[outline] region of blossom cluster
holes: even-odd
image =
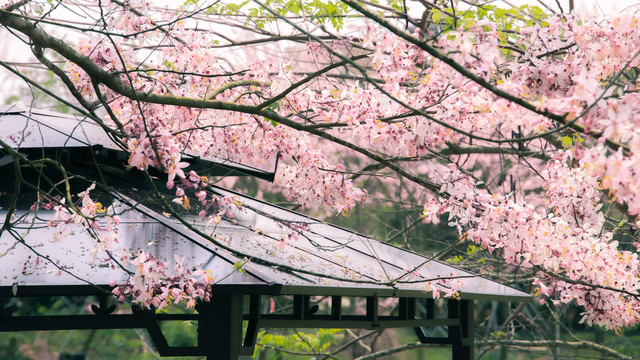
[[[183,303],[189,308],[194,308],[198,301],[209,301],[211,296],[211,286],[215,279],[207,272],[200,269],[193,270],[185,268],[184,263],[185,258],[178,255],[174,255],[175,264],[171,272],[166,263],[159,259],[144,252],[140,252],[127,261],[135,267],[135,271],[127,283],[117,284],[114,280],[109,285],[115,288],[111,291],[122,301],[130,299],[145,307],[153,307],[159,310],[171,304]]]
[[[550,151],[551,159],[544,162],[535,161],[507,171],[507,175],[522,180],[521,189],[525,191],[529,177],[537,178],[539,190],[519,193],[494,187],[472,177],[473,172],[451,158],[448,167],[432,162],[431,179],[441,185],[439,193],[425,202],[423,216],[427,222],[439,222],[442,215],[448,213],[450,225],[457,227],[462,237],[498,252],[509,264],[540,269],[542,278],[536,282],[543,295],[557,302],[574,302],[586,308],[582,320],[611,328],[636,324],[640,316],[640,303],[635,299],[640,283],[637,253],[624,250],[614,238],[613,227],[605,220],[604,205],[612,202],[621,205],[626,217],[638,214],[638,188],[633,181],[637,172],[637,128],[635,124],[640,104],[637,100],[637,75],[629,69],[638,63],[638,18],[634,15],[625,15],[606,20],[580,19],[576,14],[550,19],[548,25],[523,28],[517,36],[523,53],[510,54],[517,59],[509,62],[500,55],[494,28],[478,22],[479,27],[451,32],[440,39],[438,46],[474,74],[491,82],[494,88],[507,92],[535,106],[539,113],[535,113],[520,104],[497,96],[496,92],[470,80],[442,62],[423,55],[415,55],[406,66],[404,61],[416,48],[394,38],[383,30],[368,32],[369,38],[378,50],[373,57],[375,67],[389,90],[400,81],[418,81],[423,84],[388,93],[404,104],[419,109],[429,109],[435,120],[426,121],[419,134],[424,135],[439,128],[456,135],[438,137],[442,143],[427,143],[426,149],[442,148],[443,143],[468,144],[475,138],[509,141],[506,135],[549,139],[539,149]],[[392,128],[402,136],[384,136],[384,149],[407,156],[420,155],[419,142],[403,143],[398,138],[407,139],[411,117],[397,124],[378,123],[380,128]],[[544,111],[564,116],[566,122],[582,135],[544,134],[557,127],[566,127],[565,123],[554,123]],[[408,74],[417,73],[416,64],[431,64],[413,79]],[[405,89],[421,89],[417,96]],[[491,163],[491,156],[484,156],[484,163]],[[497,71],[501,66],[509,71]]]
[[[556,156],[537,170],[545,186],[546,200],[531,204],[528,199],[513,200],[512,194],[491,194],[479,188],[478,183],[454,162],[445,167],[432,163],[431,179],[442,186],[439,193],[425,204],[424,218],[435,223],[444,212],[463,235],[502,255],[508,263],[537,268],[568,279],[549,277],[539,283],[543,293],[564,302],[577,301],[586,308],[585,320],[610,327],[634,324],[638,317],[636,300],[608,288],[634,292],[638,285],[636,255],[620,250],[603,220],[601,190],[606,189],[620,202],[629,205],[631,215],[637,211],[635,190],[623,178],[634,173],[635,126],[627,120],[638,105],[635,92],[612,97],[614,88],[606,83],[626,66],[623,54],[636,53],[634,19],[629,16],[601,24],[571,16],[549,20],[549,25],[521,29],[518,42],[524,50],[519,56],[522,61],[507,62],[499,46],[499,36],[493,24],[479,21],[472,27],[454,30],[438,40],[438,46],[459,64],[501,89],[532,103],[539,109],[577,119],[577,124],[594,136],[594,145],[577,144],[569,151]],[[546,116],[535,113],[484,88],[412,44],[401,41],[383,28],[367,24],[363,29],[363,46],[374,50],[368,60],[382,83],[356,82],[339,86],[327,79],[316,88],[309,85],[272,106],[278,115],[303,121],[342,124],[334,133],[349,138],[356,144],[381,151],[390,156],[420,157],[449,144],[465,144],[475,136],[496,139],[516,131],[522,136],[541,134],[557,126]],[[248,157],[262,162],[277,156],[290,160],[279,170],[277,180],[288,197],[306,206],[323,205],[342,211],[363,200],[365,192],[357,188],[341,173],[346,170],[341,164],[333,165],[325,155],[315,149],[309,136],[270,120],[243,113],[138,103],[111,93],[110,104],[129,140],[130,165],[142,169],[153,166],[168,172],[170,188],[175,179],[185,179],[183,153],[240,160]],[[174,34],[181,41],[163,49],[162,59],[144,65],[157,71],[142,77],[133,72],[121,75],[122,81],[141,91],[185,97],[207,98],[209,92],[226,84],[221,77],[210,76],[229,71],[206,46],[205,34],[183,31]],[[242,80],[251,81],[250,87],[232,86],[215,95],[214,99],[252,106],[280,93],[302,79],[285,66],[270,59],[250,64]],[[90,39],[79,48],[107,71],[116,72],[140,66],[134,56],[100,39]],[[328,49],[311,42],[308,50],[317,57],[337,61],[337,54],[349,53],[341,43],[330,44]],[[632,146],[631,156],[618,150],[613,163],[602,142],[610,137]],[[605,45],[593,40],[625,23],[624,35]],[[90,90],[90,79],[78,79],[79,88]],[[205,209],[200,214],[219,222],[220,212],[209,215]],[[153,40],[153,35],[137,35],[140,42]],[[627,309],[627,317],[613,316],[623,308]],[[509,75],[499,69],[502,61],[507,64]],[[176,193],[178,201],[184,196],[180,187]],[[149,22],[140,16],[138,27]],[[579,166],[571,166],[575,158]]]
[[[114,230],[120,222],[120,217],[115,213],[112,205],[107,207],[103,206],[100,202],[96,202],[91,198],[90,193],[95,187],[95,182],[85,190],[78,194],[79,199],[71,206],[67,204],[65,198],[59,198],[52,199],[44,196],[40,196],[37,202],[32,205],[30,211],[37,211],[40,209],[49,210],[53,210],[53,216],[47,223],[48,227],[54,229],[53,241],[61,241],[78,229],[87,233],[91,238],[95,239],[95,245],[90,252],[93,261],[96,261],[98,255],[116,247],[118,242],[118,238],[117,231]]]
[[[451,196],[447,198],[433,199],[425,207],[423,215],[426,221],[435,221],[442,213],[449,213],[451,224],[457,226],[467,239],[482,245],[491,251],[500,251],[507,263],[524,267],[535,267],[543,270],[543,277],[534,283],[540,287],[540,293],[552,298],[554,302],[568,303],[574,301],[585,308],[584,320],[611,328],[634,325],[640,316],[640,302],[633,296],[622,296],[620,290],[633,294],[640,286],[640,262],[636,253],[618,250],[618,242],[612,239],[612,232],[603,231],[605,219],[601,210],[599,185],[584,168],[570,168],[564,158],[550,160],[544,172],[546,195],[546,207],[536,207],[521,201],[515,201],[508,196],[487,194],[478,189],[478,183],[452,166],[441,170],[438,178],[446,182],[442,190]]]
[[[175,179],[186,178],[183,169],[187,165],[182,159],[183,154],[214,158],[261,163],[280,157],[287,161],[278,175],[277,183],[281,185],[286,196],[306,206],[321,206],[334,209],[338,212],[352,208],[356,202],[363,200],[367,192],[354,186],[351,181],[341,174],[342,167],[331,163],[324,154],[314,149],[311,139],[303,133],[278,124],[270,119],[260,118],[244,113],[154,104],[142,104],[132,99],[120,96],[105,88],[101,88],[115,117],[106,120],[123,133],[124,144],[130,152],[129,165],[142,170],[151,166],[166,172],[169,177],[168,188],[172,187]],[[103,37],[89,37],[80,42],[77,49],[106,71],[119,74],[120,80],[139,92],[195,98],[207,98],[215,90],[225,85],[225,74],[232,72],[216,59],[216,54],[207,47],[210,42],[201,32],[186,31],[172,31],[173,43],[162,50],[161,57],[138,59],[135,54]],[[242,105],[258,105],[262,98],[274,96],[298,80],[296,76],[273,61],[266,60],[247,65],[250,70],[239,82],[248,81],[253,85],[232,87],[213,95],[212,99]],[[70,64],[66,70],[78,88],[92,99],[97,98],[91,77],[76,64]],[[116,28],[120,22],[109,22],[116,30],[128,33],[131,27],[140,28],[152,21],[145,17],[129,13],[128,28]],[[136,32],[135,38],[140,47],[158,41],[158,32]],[[303,107],[296,101],[278,103],[282,116],[302,111]],[[132,71],[143,66],[144,72]],[[108,15],[116,17],[119,11]]]
[[[355,81],[333,81],[333,77],[350,79],[335,68],[306,83],[295,62],[270,58],[240,65],[243,72],[222,61],[211,47],[212,34],[188,29],[178,13],[153,14],[147,2],[128,2],[136,11],[107,1],[104,30],[120,36],[93,35],[78,42],[77,51],[139,94],[202,100],[203,108],[141,102],[101,85],[77,64],[68,64],[67,75],[87,99],[104,101],[111,111],[107,121],[120,136],[121,145],[130,152],[128,165],[143,170],[153,167],[167,173],[167,189],[176,188],[175,201],[188,208],[187,192],[193,191],[200,205],[200,216],[216,224],[236,205],[232,198],[213,198],[204,191],[205,181],[183,161],[184,154],[260,163],[283,159],[276,180],[286,197],[305,206],[318,206],[346,212],[365,199],[367,192],[354,184],[342,159],[322,150],[312,134],[335,140],[346,154],[348,148],[372,158],[422,160],[417,167],[398,167],[432,183],[434,192],[423,204],[423,219],[437,224],[445,213],[461,236],[501,255],[507,263],[540,270],[539,293],[559,303],[575,302],[585,307],[584,320],[611,328],[636,324],[640,318],[640,306],[636,296],[640,286],[638,253],[627,250],[616,241],[614,231],[620,219],[630,219],[637,230],[640,207],[640,189],[635,182],[640,166],[640,104],[637,67],[640,63],[640,35],[638,14],[624,14],[607,19],[580,18],[576,13],[546,18],[545,23],[512,30],[509,44],[494,23],[480,20],[452,29],[425,41],[419,28],[413,34],[415,42],[401,39],[383,27],[367,22],[348,40],[325,42],[309,41],[306,49],[315,66],[333,65],[361,52],[367,56],[350,65]],[[129,284],[116,291],[133,295],[138,301],[160,307],[169,301],[206,297],[206,287],[188,277],[203,274],[178,268],[172,279],[159,260],[142,253],[130,260],[139,268]],[[56,206],[55,225],[63,235],[66,225],[76,221],[90,228],[98,205],[83,195],[80,213],[71,216],[63,199]],[[449,59],[435,58],[423,50],[425,44]],[[452,296],[460,283],[449,280]],[[617,217],[615,222],[607,218],[605,208]]]

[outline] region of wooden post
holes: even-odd
[[[448,317],[451,319],[459,319],[459,326],[449,326],[448,335],[452,345],[452,360],[474,360],[474,309],[472,300],[448,300]]]
[[[237,360],[239,356],[242,343],[243,311],[243,296],[239,294],[214,294],[209,303],[203,303],[199,305],[200,319],[198,322],[198,346],[202,348],[205,352],[207,360]]]

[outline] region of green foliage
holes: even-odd
[[[472,262],[476,264],[483,265],[487,264],[487,255],[484,253],[483,248],[474,244],[469,244],[466,249],[465,254],[460,255],[456,255],[446,260],[448,263],[457,264],[459,265],[464,262]]]
[[[405,11],[404,7],[406,4],[406,2],[401,0],[389,0],[387,4],[389,6],[398,11],[403,12]],[[373,1],[376,2],[378,1]]]
[[[288,352],[309,353],[313,353],[317,354],[328,353],[329,346],[337,344],[335,335],[343,331],[342,329],[321,329],[314,333],[309,333],[297,331],[291,334],[274,334],[263,331],[258,336],[258,343],[263,346],[256,347],[256,352],[253,358],[257,358],[261,352],[270,349],[280,349]],[[278,359],[282,355],[278,354],[274,359]]]
[[[267,0],[264,4],[274,10],[279,16],[286,17],[303,17],[308,21],[312,21],[324,25],[329,24],[336,30],[341,30],[344,25],[344,18],[351,16],[357,16],[348,5],[341,1],[333,1],[311,0],[304,1],[298,0]],[[210,15],[227,16],[232,15],[243,15],[247,16],[246,23],[250,23],[257,28],[262,29],[268,24],[275,21],[276,17],[265,9],[249,1],[245,1],[236,4],[222,3],[217,3],[210,7],[207,13]],[[404,6],[402,0],[387,0],[386,5],[404,13]],[[183,5],[184,7],[197,3],[197,0],[186,0]]]
[[[459,28],[467,30],[476,25],[477,21],[482,20],[488,21],[495,24],[499,39],[501,44],[505,45],[510,41],[517,40],[516,32],[522,28],[536,25],[545,26],[549,24],[545,21],[547,14],[540,7],[529,5],[525,5],[518,7],[503,8],[493,5],[483,5],[474,7],[468,10],[461,11],[460,9],[446,8],[442,11],[435,9],[431,9],[431,19],[443,28],[443,32],[447,32]],[[510,50],[504,49],[505,55],[510,56]],[[484,30],[489,31],[488,27]]]
[[[543,26],[549,25],[544,20],[547,16],[543,10],[537,6],[525,5],[519,7],[503,8],[493,5],[483,5],[466,10],[454,9],[450,7],[446,8],[442,11],[435,9],[431,9],[431,16],[433,21],[441,25],[446,25],[446,28],[451,29],[456,25],[464,29],[468,29],[474,26],[478,20],[485,20],[494,23],[499,31],[512,30],[518,30],[522,27],[526,27],[538,25]]]
[[[269,122],[273,127],[277,127],[280,123],[275,120],[267,118],[264,119]]]
[[[30,105],[36,108],[45,109],[50,109],[53,111],[64,113],[71,113],[71,108],[34,87],[31,87],[27,85],[27,87],[20,87],[18,94],[12,94],[6,97],[5,104],[11,105],[20,101],[27,102],[31,99]],[[44,71],[40,70],[24,69],[21,73],[46,89],[60,89],[64,87],[59,78],[52,72],[48,70]],[[54,61],[63,59],[60,55],[53,52],[47,55],[50,59]]]
[[[274,112],[280,109],[280,103],[278,102],[276,102],[271,104],[266,108],[273,110]],[[280,124],[278,121],[268,118],[265,117],[265,120],[270,123],[271,123],[272,126],[276,127]]]
[[[55,354],[61,351],[69,353],[87,353],[87,359],[100,360],[120,359],[143,360],[157,359],[150,349],[144,346],[145,330],[98,330],[87,345],[87,342],[91,335],[90,331],[83,331],[69,330],[67,331],[23,332],[4,333],[0,338],[0,359],[7,360],[19,360],[49,358],[53,359]]]
[[[149,341],[145,330],[120,329],[106,330],[74,330],[15,332],[3,333],[0,337],[0,360],[55,359],[58,352],[75,353],[85,353],[87,359],[100,360],[122,359],[141,360],[159,359],[157,355],[148,345]],[[42,315],[74,315],[87,313],[87,304],[95,303],[98,299],[88,299],[61,297],[41,298],[22,298],[13,304],[18,310],[14,315],[19,316]],[[171,346],[194,346],[197,341],[197,330],[195,324],[189,321],[164,321],[160,323],[164,335]],[[172,307],[173,312],[186,313],[190,311],[177,305]],[[185,357],[180,359],[189,360],[194,358]]]
[[[11,95],[6,98],[5,103],[6,104],[8,105],[13,104],[19,101],[20,100],[20,96],[16,95]]]
[[[238,261],[233,264],[233,266],[234,270],[241,273],[245,271],[243,267],[244,263],[243,261]]]
[[[581,143],[585,140],[577,133],[575,133],[570,136],[566,136],[558,138],[559,142],[560,140],[564,149],[572,149],[573,145],[577,143]]]
[[[170,346],[197,346],[197,322],[193,321],[167,321],[161,323],[162,330]]]
[[[267,2],[267,5],[276,10],[278,14],[284,17],[295,16],[305,16],[322,24],[330,23],[335,29],[340,30],[344,24],[344,20],[343,16],[349,11],[349,6],[339,1],[334,2],[328,1],[312,0],[308,2],[304,2],[299,0],[272,0]],[[259,13],[263,12],[266,13],[260,9]]]

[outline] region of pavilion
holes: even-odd
[[[168,215],[148,195],[153,187],[139,171],[125,168],[128,153],[116,145],[97,124],[90,119],[15,106],[0,107],[0,139],[10,147],[0,151],[0,171],[4,176],[0,188],[0,221],[8,225],[6,218],[18,174],[28,182],[43,184],[40,191],[61,192],[61,184],[50,180],[60,178],[60,169],[38,159],[54,159],[75,176],[69,182],[73,193],[82,192],[93,180],[103,185],[96,188],[96,196],[120,214],[119,241],[123,247],[147,253],[170,262],[176,254],[184,257],[184,265],[209,270],[215,279],[211,302],[200,302],[193,314],[164,314],[132,304],[130,311],[115,311],[128,306],[114,302],[110,281],[126,282],[130,274],[125,267],[103,265],[91,255],[97,241],[84,231],[76,231],[55,242],[55,229],[46,225],[54,216],[53,210],[31,208],[37,196],[34,190],[24,186],[16,198],[13,226],[3,229],[0,242],[0,332],[44,330],[141,328],[147,330],[161,356],[205,356],[209,359],[236,359],[240,356],[253,354],[259,329],[276,328],[413,328],[422,343],[450,344],[454,360],[474,360],[474,300],[530,301],[531,295],[443,263],[293,211],[213,185],[206,190],[212,194],[231,196],[242,208],[214,226],[184,212],[185,224]],[[17,298],[50,296],[97,297],[98,305],[92,307],[94,314],[21,316],[14,315]],[[251,176],[273,181],[274,173],[219,159],[206,159],[184,156],[194,170],[205,176]],[[198,345],[177,347],[168,344],[158,324],[162,321],[198,321]],[[446,307],[437,306],[430,291],[425,291],[425,281],[451,276],[462,278],[464,282],[457,299],[446,300]],[[362,299],[366,308],[354,313],[345,306],[346,299]],[[397,299],[397,311],[385,313],[379,304],[387,298]],[[428,337],[425,328],[446,327],[447,337]],[[291,305],[276,311],[263,305],[272,299],[279,299]],[[151,173],[161,189],[166,181],[162,173]],[[299,232],[299,240],[282,242],[293,231]],[[447,291],[446,280],[435,285],[438,290]],[[201,234],[210,235],[215,243]]]

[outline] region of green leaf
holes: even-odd
[[[564,149],[568,149],[572,147],[573,143],[573,139],[569,136],[565,136],[561,138],[557,138],[562,142],[562,145]]]
[[[271,124],[272,126],[277,127],[280,123],[272,119],[266,118],[265,116],[265,120]]]
[[[237,271],[241,273],[245,271],[243,268],[243,262],[241,261],[236,261],[233,266],[235,271]]]

